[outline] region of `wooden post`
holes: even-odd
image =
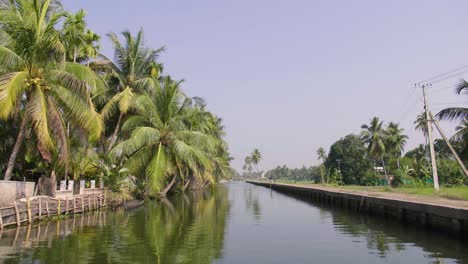
[[[20,217],[17,204],[15,200],[14,202],[14,206],[16,218],[16,222],[18,227],[19,227],[21,223],[20,221]]]
[[[32,223],[31,208],[31,204],[29,196],[27,199],[27,207],[28,223],[30,224]]]
[[[57,215],[58,217],[61,213],[61,202],[60,198],[57,198],[58,205],[57,208]]]
[[[103,201],[104,206],[106,206],[106,192],[104,192],[104,196]]]
[[[0,210],[0,230],[3,230],[3,221],[2,217],[1,208]]]
[[[68,201],[69,201],[68,197],[66,197],[65,202],[65,216],[67,214],[69,209],[69,205]]]
[[[47,216],[50,217],[50,213],[48,200],[46,197],[46,208]]]
[[[41,220],[42,214],[42,210],[41,197],[38,197],[38,213],[39,221]]]
[[[88,211],[91,211],[91,198],[92,197],[88,196]]]
[[[85,207],[83,197],[81,197],[81,202],[82,210],[83,214],[85,211]]]
[[[73,212],[75,215],[76,211],[75,198],[74,196],[73,198]]]

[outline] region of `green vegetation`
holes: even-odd
[[[243,178],[244,177],[257,178],[261,176],[262,172],[258,172],[258,165],[262,159],[263,158],[261,153],[259,149],[254,149],[252,153],[248,156],[244,158],[244,164],[242,168],[244,172]],[[253,165],[256,166],[256,173],[252,174],[253,166]]]
[[[205,187],[233,174],[227,145],[223,139],[225,134],[221,119],[207,110],[202,98],[186,96],[181,88],[182,82],[174,80],[168,75],[163,73],[163,66],[157,57],[165,48],[155,49],[145,46],[143,30],[134,35],[127,31],[122,33],[122,39],[115,33],[108,34],[114,48],[114,59],[110,60],[100,53],[99,41],[101,37],[88,28],[85,11],[81,10],[74,15],[63,10],[60,2],[56,0],[13,0],[0,2],[0,135],[2,139],[0,146],[0,168],[6,180],[13,179],[38,181],[41,177],[56,182],[55,175],[61,180],[71,179],[75,180],[95,178],[105,181],[114,192],[127,196],[130,186],[137,196],[164,196],[169,190]],[[256,156],[253,164],[258,164],[262,156]]]

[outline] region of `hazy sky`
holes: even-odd
[[[421,134],[413,130],[413,122],[417,114],[422,111],[421,90],[414,90],[414,83],[468,64],[468,0],[395,0],[391,1],[359,0],[352,1],[272,0],[151,0],[93,0],[63,0],[67,10],[85,9],[88,13],[87,20],[90,28],[102,35],[111,32],[144,29],[147,45],[156,48],[164,45],[168,48],[161,58],[166,72],[175,78],[187,80],[183,86],[188,95],[206,98],[209,109],[223,118],[227,129],[227,140],[235,160],[233,164],[238,169],[242,166],[243,158],[255,148],[259,148],[265,157],[259,168],[269,169],[278,165],[298,166],[317,164],[315,150],[320,147],[328,148],[333,142],[349,133],[360,133],[360,124],[368,122],[375,115],[386,121],[400,122],[410,137],[407,150],[424,141]],[[467,103],[466,96],[455,96],[454,87],[462,75],[435,84],[429,94],[430,107],[434,113],[450,105]],[[113,51],[108,40],[103,38],[103,53],[111,57]],[[453,124],[444,123],[451,135]]]

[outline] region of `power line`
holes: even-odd
[[[417,83],[424,83],[438,79],[443,77],[449,74],[451,74],[467,68],[468,68],[468,65],[464,65],[464,66],[459,67],[450,71],[442,73],[432,77],[425,80],[422,80]]]

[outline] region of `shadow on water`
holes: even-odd
[[[352,237],[355,242],[365,242],[370,253],[375,253],[384,259],[391,251],[404,251],[409,247],[415,246],[420,248],[427,252],[427,256],[436,259],[453,259],[460,263],[468,263],[468,241],[460,239],[431,230],[425,227],[419,227],[399,222],[392,218],[388,218],[377,216],[370,216],[361,214],[352,209],[344,208],[337,206],[322,203],[303,196],[290,194],[282,194],[299,201],[304,202],[317,208],[320,210],[320,217],[324,219],[330,218],[336,231],[342,234]]]
[[[114,212],[98,212],[75,216],[65,220],[42,223],[33,227],[26,227],[5,230],[1,233],[0,244],[0,263],[150,263],[211,263],[214,259],[221,258],[225,229],[229,212],[228,189],[221,186],[210,190],[199,191],[188,194],[179,194],[160,202],[150,202],[143,207],[129,212],[120,211]]]

